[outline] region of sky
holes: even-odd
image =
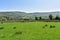
[[[60,0],[0,0],[0,11],[12,11],[10,10],[14,11],[17,10],[15,11],[19,11],[32,12],[36,12],[49,11],[60,11]]]

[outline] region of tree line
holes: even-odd
[[[12,17],[4,16],[0,17],[0,21],[36,21],[34,20],[38,21],[42,21],[40,20],[44,21],[47,20],[47,21],[51,20],[55,21],[53,20],[60,20],[60,18],[57,14],[56,17],[53,17],[53,15],[51,13],[48,17],[48,19],[42,18],[42,16],[38,17],[36,15],[34,19],[32,18],[28,18],[30,19],[24,18],[25,19],[21,18],[17,19],[18,18]]]
[[[48,17],[48,19],[44,19],[45,20],[60,20],[60,18],[57,14],[56,17],[53,18],[53,15],[51,13]],[[35,20],[43,20],[43,19],[40,15],[40,17],[35,17]]]

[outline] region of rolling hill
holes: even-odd
[[[33,18],[36,16],[38,17],[41,16],[45,18],[48,18],[49,14],[51,14],[55,17],[57,15],[59,15],[60,17],[60,12],[59,11],[53,12],[39,12],[29,13],[16,11],[12,11],[14,12],[0,12],[0,16],[6,16],[19,18],[21,17],[25,17],[30,18],[28,17]]]

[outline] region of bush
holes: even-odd
[[[50,25],[50,29],[51,28],[54,26]]]
[[[44,28],[48,26],[46,23],[43,27]]]
[[[4,29],[4,27],[0,27],[0,30]]]
[[[44,26],[49,26],[47,24]]]
[[[21,34],[23,33],[19,31],[14,34]]]
[[[55,28],[55,26],[52,27]]]
[[[16,27],[13,27],[13,29],[16,29]]]
[[[45,28],[45,26],[42,27]]]
[[[55,26],[50,25],[50,28],[55,28]]]

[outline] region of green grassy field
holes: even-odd
[[[60,22],[11,22],[9,23],[5,23],[1,24],[0,22],[0,40],[60,40]],[[55,28],[50,28],[50,25],[55,25]],[[43,27],[47,24],[47,25],[44,29]]]

